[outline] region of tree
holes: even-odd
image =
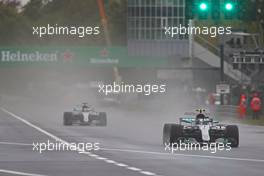
[[[109,5],[108,12],[110,28],[111,36],[113,43],[120,44],[126,44],[126,42],[127,36],[126,38],[127,30],[127,1],[125,0],[120,0],[122,1],[116,0],[112,0],[110,4]]]
[[[52,25],[65,26],[85,26],[83,27],[92,26],[90,27],[96,26],[100,26],[100,19],[98,11],[97,5],[94,1],[72,0],[53,0],[51,1],[47,1],[46,3],[42,3],[40,18],[34,21],[34,25],[35,24],[46,26],[48,24]],[[102,36],[91,36],[84,38],[80,38],[72,36],[54,36],[50,38],[46,39],[37,40],[37,42],[51,43],[74,44],[80,44],[84,45],[89,44],[97,45],[102,43],[103,39],[102,40]]]
[[[4,0],[0,1],[0,44],[3,45],[8,45],[13,43],[18,44],[19,44],[25,34],[24,32],[27,27],[26,23],[27,24],[25,19],[20,15],[18,11],[20,4],[18,1],[14,0]]]
[[[257,22],[259,25],[261,36],[261,41],[263,46],[264,44],[264,0],[258,0],[257,3]]]
[[[41,0],[30,0],[23,8],[23,12],[22,14],[26,17],[31,20],[36,20],[40,19],[42,15],[43,1]]]

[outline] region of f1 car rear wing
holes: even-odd
[[[195,112],[186,112],[185,111],[184,116],[192,116],[193,118],[197,116],[196,115],[199,113]],[[211,114],[207,112],[201,114],[204,114],[205,116],[209,116],[207,117],[211,116]]]
[[[183,123],[191,124],[191,125],[195,124],[196,120],[195,118],[191,117],[183,117],[185,118],[180,118],[180,125]],[[218,121],[216,121],[210,118],[206,119],[203,119],[203,121],[212,122],[210,123],[216,124],[220,122]]]
[[[195,120],[197,119],[190,117],[183,117],[185,118],[180,118],[180,124],[185,123],[191,124],[195,123]]]

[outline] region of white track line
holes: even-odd
[[[180,154],[174,153],[174,154],[159,152],[144,151],[140,150],[122,149],[104,148],[100,148],[100,150],[109,151],[125,152],[134,153],[139,153],[155,155],[173,155],[180,156],[193,157],[206,158],[223,159],[228,160],[245,161],[260,162],[264,162],[264,160],[257,159],[245,158],[239,158],[223,157],[219,156],[201,155],[196,155],[184,154]],[[0,142],[0,146],[1,144],[5,145],[9,145],[26,146],[32,146],[32,144],[24,143],[6,142]],[[99,160],[107,160],[107,158],[101,157],[100,157],[97,155],[93,154],[89,154],[89,156],[94,157]],[[80,154],[84,154],[88,152],[79,152]]]
[[[144,151],[139,150],[121,149],[104,148],[100,148],[100,150],[105,151],[112,151],[121,152],[136,153],[145,154],[158,155],[175,156],[192,157],[200,158],[215,159],[227,160],[242,161],[255,162],[259,162],[264,163],[264,160],[259,159],[243,158],[237,158],[217,156],[204,155],[200,155],[184,154],[175,153],[171,154],[171,153],[158,152]]]
[[[136,170],[131,170],[131,168],[135,168],[137,167],[132,167],[123,163],[121,163],[111,160],[107,158],[102,157],[96,154],[92,154],[91,152],[85,152],[79,148],[77,148],[77,152],[80,154],[85,154],[95,159],[101,160],[107,163],[117,166],[123,167],[127,169],[128,170],[133,171],[139,173],[143,175],[160,176],[162,176],[152,172],[146,171],[142,169],[137,168]],[[48,132],[26,120],[19,116],[9,111],[2,107],[0,109],[7,114],[26,124],[31,127],[48,136],[60,142],[69,146],[71,146],[71,144],[64,140]],[[38,176],[36,175],[31,175],[34,176]]]
[[[0,169],[0,173],[13,174],[13,175],[26,176],[46,176],[44,175],[30,173],[21,172],[8,170]]]
[[[23,146],[32,146],[32,144],[21,143],[11,142],[0,142],[0,146],[1,144],[6,145],[10,145]]]
[[[136,171],[143,171],[141,169],[134,167],[128,167],[129,170]]]

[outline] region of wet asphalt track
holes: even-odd
[[[57,107],[50,105],[45,105],[19,102],[2,104],[2,106],[14,115],[10,115],[2,110],[0,112],[0,175],[31,175],[36,176],[36,174],[54,176],[140,176],[149,175],[172,176],[220,176],[224,175],[231,176],[263,176],[264,170],[264,128],[244,125],[240,125],[240,147],[231,151],[219,152],[212,154],[208,152],[195,151],[189,152],[178,152],[174,154],[167,154],[161,144],[162,127],[164,122],[174,121],[174,114],[163,111],[157,110],[153,112],[137,111],[131,109],[125,110],[121,108],[109,107],[102,107],[96,109],[108,112],[108,125],[106,128],[100,127],[90,127],[80,126],[64,127],[62,124],[62,113],[65,107]],[[50,141],[54,141],[53,136],[48,136],[45,132],[53,135],[68,142],[99,142],[102,149],[93,153],[61,152],[45,152],[42,154],[32,150],[32,142]],[[20,120],[16,119],[14,114],[19,117],[24,119],[45,131],[44,133],[39,131],[33,127],[26,124]]]

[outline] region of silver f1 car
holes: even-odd
[[[194,140],[199,143],[207,143],[218,142],[216,141],[222,139],[225,141],[229,142],[231,147],[239,147],[239,131],[237,125],[229,125],[221,124],[217,121],[212,118],[208,117],[204,110],[197,110],[200,112],[194,116],[189,114],[188,117],[180,118],[180,124],[165,124],[163,130],[163,144],[170,144]],[[184,122],[187,125],[183,125]]]
[[[73,111],[69,112],[64,112],[63,117],[63,124],[66,126],[70,126],[74,124],[86,125],[93,126],[91,125],[98,126],[106,126],[107,124],[107,117],[105,112],[97,112],[92,109],[87,103],[83,103],[81,107],[79,106],[78,108],[78,106],[73,109]]]

